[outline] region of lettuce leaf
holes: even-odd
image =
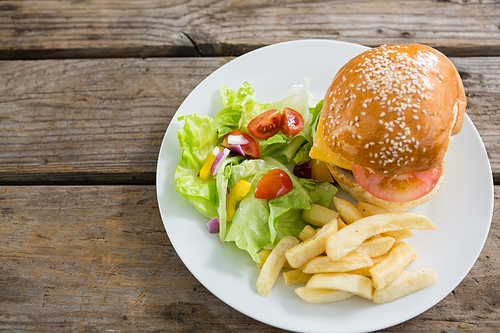
[[[304,188],[299,180],[282,164],[269,156],[262,159],[252,160],[245,160],[239,164],[232,166],[232,172],[230,186],[236,184],[239,180],[244,179],[252,183],[251,194],[247,195],[240,203],[231,223],[227,223],[225,230],[228,232],[223,241],[234,241],[239,248],[248,252],[254,261],[259,261],[257,252],[264,247],[272,247],[285,235],[297,236],[306,224],[300,217],[302,209],[309,209],[314,201],[311,197],[309,191],[313,194],[317,191],[314,184],[307,183],[308,189]],[[256,199],[253,194],[260,179],[271,170],[278,168],[289,174],[294,186],[293,190],[285,195],[271,200]],[[220,187],[218,195],[223,196],[224,187]],[[334,197],[329,194],[330,200]]]
[[[175,171],[174,178],[176,185],[176,191],[180,193],[201,213],[208,218],[212,218],[217,215],[217,191],[214,179],[203,180],[197,176],[206,159],[217,143],[217,138],[214,129],[212,118],[204,115],[190,114],[192,115],[179,116],[179,120],[184,120],[184,127],[178,131],[178,139],[182,152],[181,157]]]
[[[315,107],[308,108],[309,115],[308,124],[304,124],[304,129],[295,135],[293,138],[280,153],[275,156],[276,159],[282,163],[287,164],[287,163],[294,164],[306,162],[310,160],[309,153],[313,143],[317,125],[322,109],[323,102],[322,100],[317,103]]]
[[[329,206],[338,189],[330,184],[295,177],[285,164],[309,161],[308,156],[323,103],[318,103],[315,107],[309,108],[312,96],[309,92],[309,79],[305,78],[301,84],[292,87],[285,98],[272,104],[262,104],[256,101],[254,89],[246,81],[236,92],[223,85],[221,91],[224,108],[213,118],[203,115],[192,114],[178,117],[185,124],[178,134],[179,143],[182,149],[181,158],[176,168],[174,179],[176,190],[180,193],[207,218],[219,217],[219,235],[221,243],[232,241],[241,249],[247,251],[254,261],[259,262],[258,252],[263,248],[272,248],[283,237],[288,235],[297,237],[306,224],[301,218],[302,210],[309,209],[312,203]],[[303,116],[305,123],[304,129],[291,138],[279,133],[265,140],[258,140],[261,154],[261,159],[247,159],[240,156],[229,157],[223,162],[216,175],[205,180],[199,179],[198,174],[214,147],[219,144],[227,133],[234,130],[241,130],[248,133],[247,126],[249,122],[264,111],[274,108],[281,110],[285,107],[291,107]],[[284,171],[291,177],[294,188],[287,194],[271,200],[256,199],[254,195],[257,184],[264,175],[276,167]],[[243,178],[253,184],[251,190],[238,204],[236,212],[231,222],[226,221],[226,203],[228,191]]]
[[[256,101],[255,96],[255,91],[248,82],[244,82],[240,88],[235,91],[224,85],[221,88],[221,95],[225,108],[216,115],[215,120],[215,127],[219,138],[221,138],[231,131],[242,129],[247,133],[246,128],[243,124],[247,124],[255,117],[266,110],[266,104],[262,104]]]

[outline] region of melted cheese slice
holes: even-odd
[[[309,154],[311,158],[331,164],[333,164],[345,169],[351,170],[351,163],[333,151],[328,145],[325,141],[322,129],[322,119],[320,116],[314,142]]]

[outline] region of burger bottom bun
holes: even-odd
[[[351,197],[358,201],[372,204],[390,212],[401,211],[405,211],[422,204],[428,201],[434,196],[443,180],[443,173],[438,182],[432,191],[426,195],[416,200],[405,202],[391,202],[375,197],[360,186],[354,177],[353,173],[349,170],[343,169],[334,165],[326,164],[333,177],[344,191],[348,193]]]

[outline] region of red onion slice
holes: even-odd
[[[219,168],[222,163],[230,153],[230,150],[226,148],[223,149],[218,153],[214,162],[211,169],[211,173],[214,177],[216,175]]]
[[[235,145],[244,145],[249,143],[249,139],[248,141],[243,135],[228,135],[227,140],[227,142],[230,146]]]
[[[219,222],[218,217],[215,217],[207,223],[208,228],[210,233],[218,233],[219,231]]]
[[[245,154],[241,146],[242,145],[230,145],[231,150],[232,150],[238,154],[242,156],[245,156]]]

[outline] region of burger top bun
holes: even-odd
[[[466,105],[466,99],[462,82],[457,70],[448,58],[433,48],[417,44],[404,45],[383,46],[368,50],[352,59],[339,70],[325,96],[322,113],[323,135],[328,146],[347,161],[366,168],[375,173],[387,176],[392,176],[428,170],[441,164],[448,146],[450,137],[461,131]]]

